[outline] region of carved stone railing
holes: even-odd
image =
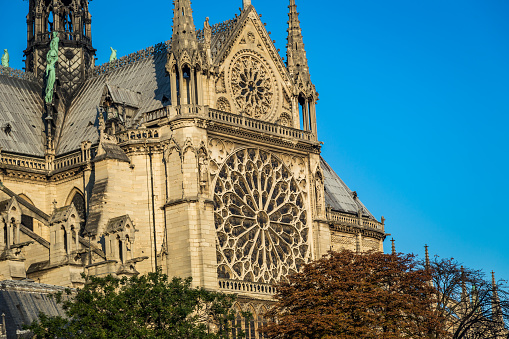
[[[137,62],[159,54],[166,53],[170,46],[170,41],[166,41],[147,48],[143,50],[124,56],[112,62],[108,62],[102,65],[97,66],[90,71],[89,76],[96,76],[108,73],[113,70],[127,66]]]
[[[9,67],[4,67],[0,66],[0,75],[5,75],[14,78],[36,82],[42,82],[42,78],[37,78],[34,74],[29,72],[25,72],[21,70],[14,69]]]
[[[58,170],[74,166],[84,162],[81,150],[58,158],[54,161],[54,170]]]
[[[208,109],[208,115],[209,119],[234,125],[254,130],[265,133],[272,134],[287,138],[293,138],[311,141],[313,140],[313,134],[308,131],[304,131],[271,123],[258,120],[247,117],[212,109]]]
[[[335,222],[341,224],[345,224],[349,226],[354,226],[367,228],[372,229],[384,233],[384,225],[381,223],[365,217],[361,218],[357,217],[358,216],[353,216],[339,212],[328,210],[326,214],[328,221]]]
[[[149,140],[154,141],[158,141],[159,139],[160,133],[159,129],[152,128],[150,129],[138,129],[128,130],[117,134],[116,136],[118,143],[136,142]]]
[[[46,170],[46,163],[44,159],[37,159],[29,157],[22,156],[2,153],[0,156],[0,163],[13,166],[21,167],[29,169],[42,171]]]
[[[276,293],[276,288],[270,284],[250,282],[241,281],[221,278],[218,278],[219,286],[220,290],[225,290],[238,293],[261,294],[271,296]]]

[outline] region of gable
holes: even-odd
[[[250,7],[241,17],[230,36],[228,41],[217,55],[214,62],[218,70],[216,77],[214,99],[211,106],[221,110],[243,115],[252,118],[274,123],[278,123],[292,127],[298,127],[299,121],[295,118],[295,114],[291,100],[292,94],[290,77],[285,65],[254,8]]]

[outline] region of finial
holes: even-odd
[[[395,255],[396,253],[395,245],[395,241],[392,237],[391,241],[392,245],[392,255]]]
[[[492,286],[495,287],[496,285],[495,272],[493,271],[491,272],[492,276]]]

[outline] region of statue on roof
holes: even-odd
[[[116,50],[111,47],[110,46],[111,52],[111,54],[109,60],[110,63],[116,60],[117,60],[117,50]]]
[[[6,49],[4,49],[4,53],[2,57],[1,58],[1,63],[3,67],[9,67],[9,57],[8,50]]]
[[[50,49],[47,54],[46,59],[47,63],[46,70],[46,78],[45,101],[47,103],[52,103],[53,101],[54,86],[56,78],[55,66],[58,60],[58,47],[59,41],[58,32],[53,32],[53,37],[50,43]]]
[[[205,41],[208,43],[210,43],[212,35],[212,29],[209,22],[209,17],[206,17],[206,19],[204,23],[204,29],[203,29]]]

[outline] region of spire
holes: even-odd
[[[427,270],[428,268],[429,270],[430,266],[429,252],[428,249],[429,247],[426,243],[425,248],[425,266]]]
[[[310,80],[309,70],[302,33],[300,25],[299,16],[295,2],[295,0],[290,0],[289,11],[289,19],[288,23],[289,27],[287,31],[288,32],[287,57],[287,66],[292,76],[294,76],[300,73],[301,74],[306,77],[306,80]]]
[[[495,273],[496,272],[492,271],[492,302],[492,320],[497,322],[503,326],[504,322],[501,308],[497,290],[497,285],[495,277]]]
[[[174,0],[173,30],[171,46],[171,50],[175,55],[177,59],[184,50],[188,50],[189,57],[192,57],[192,51],[196,50],[198,46],[195,27],[192,12],[190,0]]]
[[[464,267],[462,265],[461,268],[461,287],[462,289],[461,300],[465,305],[466,303],[468,298],[467,294],[467,290],[466,286],[465,277]]]
[[[243,0],[243,9],[246,10],[250,5],[251,7],[251,0]]]
[[[393,239],[391,239],[392,247],[392,255],[395,255],[396,253],[395,244],[395,240]]]

